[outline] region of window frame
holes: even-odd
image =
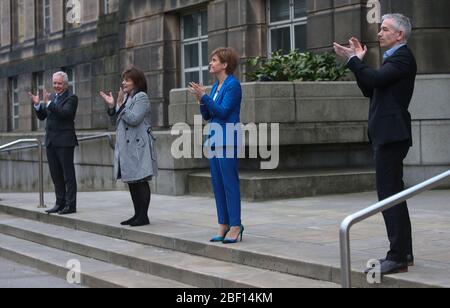
[[[69,80],[68,85],[69,85],[69,89],[72,94],[76,94],[76,78],[75,67],[64,67],[60,69],[68,75]]]
[[[11,88],[10,97],[10,104],[11,112],[10,116],[11,124],[11,130],[14,131],[18,129],[20,124],[19,122],[20,116],[20,104],[19,93],[20,93],[18,85],[18,76],[12,76],[14,77],[10,77],[10,90]],[[17,115],[15,112],[15,107],[17,107]],[[17,99],[17,101],[15,101],[15,96]]]
[[[50,35],[51,33],[51,27],[52,23],[51,14],[51,1],[49,0],[42,0],[42,27],[43,35],[44,37]],[[48,8],[48,17],[46,14],[46,8]],[[48,22],[48,27],[47,24],[47,20]]]
[[[273,22],[271,20],[271,9],[270,5],[271,1],[270,0],[266,0],[267,14],[267,21],[268,29],[267,33],[268,39],[267,37],[268,45],[268,56],[270,57],[273,52],[272,49],[272,38],[271,34],[272,30],[276,29],[289,28],[290,34],[290,50],[292,51],[296,49],[295,31],[295,27],[300,25],[307,26],[307,22],[308,20],[307,16],[301,17],[295,17],[295,4],[294,0],[289,0],[289,19],[281,21]]]
[[[109,9],[110,1],[111,0],[103,0],[103,2],[104,6],[103,4],[104,15],[109,15],[111,13]]]
[[[183,87],[186,86],[186,73],[199,72],[199,83],[205,85],[205,80],[203,80],[203,71],[209,71],[209,62],[207,65],[203,65],[203,43],[208,44],[208,32],[204,36],[202,33],[202,14],[206,12],[206,18],[205,22],[207,27],[207,10],[199,10],[197,13],[184,14],[180,16],[180,28],[181,38],[180,42],[181,48],[181,78]],[[198,49],[198,60],[199,65],[197,67],[185,68],[185,46],[193,45],[197,43]],[[183,18],[193,15],[197,17],[197,36],[191,38],[185,39],[184,36],[184,31],[185,31]],[[207,79],[206,82],[210,82]]]
[[[34,72],[33,75],[32,79],[33,85],[32,84],[33,94],[38,94],[40,100],[39,102],[40,104],[44,103],[44,99],[43,95],[45,88],[45,84],[44,77],[45,73],[42,71],[38,71],[40,72]],[[41,121],[36,117],[34,117],[35,121],[33,126],[34,130],[41,130],[45,128],[45,121],[47,120]],[[42,90],[42,94],[41,96],[41,92]],[[32,108],[34,109],[33,105]]]

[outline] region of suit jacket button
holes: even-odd
[[[127,139],[127,143],[130,143],[129,139],[128,141]]]

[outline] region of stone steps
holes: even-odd
[[[96,288],[138,288],[142,287],[149,288],[187,288],[191,286],[155,276],[117,266],[107,263],[50,247],[14,237],[0,234],[0,256],[9,260],[29,266],[63,279],[66,279],[69,269],[67,266],[69,260],[76,260],[80,262],[81,266],[81,285]]]
[[[337,285],[329,282],[315,280],[234,263],[194,255],[186,253],[133,242],[26,219],[7,215],[0,215],[0,250],[9,252],[5,255],[15,255],[27,260],[29,265],[40,263],[40,268],[50,272],[54,270],[58,273],[64,273],[64,265],[68,260],[75,259],[80,260],[82,271],[87,266],[87,277],[91,272],[91,268],[96,270],[91,276],[98,272],[108,272],[108,276],[100,277],[96,280],[103,279],[104,286],[122,286],[118,281],[128,281],[133,282],[132,286],[158,286],[159,281],[163,287],[170,285],[177,287],[182,287],[187,285],[205,288],[267,288],[286,287],[290,288],[303,287],[337,287]],[[20,239],[16,246],[12,237]],[[136,281],[133,277],[137,273],[140,280]],[[95,286],[102,283],[97,281],[90,284]],[[91,262],[96,262],[97,266],[91,266]],[[107,281],[107,277],[111,277],[111,282]],[[127,276],[121,275],[124,271]],[[145,285],[146,279],[150,281]]]
[[[261,201],[275,199],[282,199],[306,197],[321,195],[349,193],[370,191],[375,189],[375,171],[371,168],[356,167],[352,168],[338,168],[295,170],[272,170],[250,171],[240,171],[241,191],[241,196],[243,200],[250,201]],[[190,194],[196,196],[202,196],[213,197],[211,182],[211,176],[209,170],[200,172],[190,173],[188,181]]]
[[[181,253],[182,256],[191,255],[206,258],[207,262],[222,261],[224,265],[234,264],[284,274],[289,274],[288,277],[295,276],[310,278],[305,281],[312,283],[330,282],[339,284],[340,280],[339,251],[337,244],[326,247],[322,245],[305,242],[298,242],[294,247],[290,241],[275,237],[271,239],[247,232],[244,236],[244,243],[227,246],[222,244],[213,244],[204,240],[212,234],[213,230],[199,230],[192,226],[174,226],[171,221],[160,221],[155,225],[139,228],[130,228],[118,226],[117,221],[112,212],[106,216],[103,212],[95,214],[86,210],[74,215],[67,216],[47,215],[33,206],[15,205],[0,205],[0,212],[20,218],[25,218],[27,223],[38,222],[44,225],[65,227],[65,232],[70,234],[74,230],[95,235],[100,235],[102,239],[117,240],[161,248]],[[440,265],[422,263],[419,267],[420,271],[411,275],[396,275],[383,278],[383,284],[376,287],[449,287],[445,281],[437,282],[433,277],[440,276],[441,269]],[[373,285],[368,285],[362,272],[361,265],[366,263],[371,255],[357,251],[352,251],[352,281],[354,287],[374,287]],[[34,232],[29,227],[17,228],[11,223],[5,223],[5,219],[0,216],[1,230],[8,230],[19,237],[27,232]],[[76,243],[70,247],[78,247]],[[75,233],[79,235],[85,233]]]

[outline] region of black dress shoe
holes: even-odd
[[[134,216],[133,217],[127,220],[120,223],[120,224],[124,226],[125,225],[129,225],[134,222],[137,218],[138,217]]]
[[[65,207],[57,204],[53,207],[54,208],[44,211],[48,214],[52,214],[57,213]]]
[[[132,227],[136,227],[148,225],[150,224],[149,218],[147,217],[143,218],[139,218],[135,220],[129,224]]]
[[[65,215],[72,214],[76,213],[76,208],[71,208],[70,206],[66,206],[66,207],[57,213],[60,215]]]
[[[408,254],[407,257],[407,263],[408,267],[413,266],[414,266],[414,257],[410,254]],[[385,261],[386,260],[384,257],[383,259],[379,259],[380,264],[381,263]]]
[[[408,267],[407,263],[398,262],[389,260],[385,260],[381,263],[380,268],[380,272],[381,276],[398,273],[403,273],[408,272]],[[368,268],[363,272],[367,274],[372,271],[373,271],[374,268]]]

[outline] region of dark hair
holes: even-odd
[[[146,94],[148,89],[147,87],[147,83],[145,75],[143,72],[135,67],[131,67],[123,72],[122,74],[122,78],[126,80],[129,79],[133,82],[135,87],[136,93],[141,92],[145,92]]]
[[[232,48],[229,48],[221,47],[216,49],[211,53],[210,57],[211,59],[214,55],[218,57],[221,63],[227,63],[226,72],[228,74],[233,74],[236,69],[238,65],[239,58],[240,58],[238,53]]]

